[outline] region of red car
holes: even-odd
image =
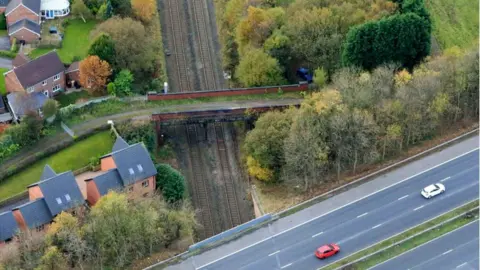
[[[331,243],[333,244],[329,244],[319,247],[315,252],[315,256],[320,259],[324,259],[334,255],[338,253],[340,251],[340,247],[336,244]]]

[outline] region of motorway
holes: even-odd
[[[479,269],[479,223],[478,220],[440,237],[407,252],[370,269],[373,270],[381,270],[402,269],[417,270],[424,269],[447,270],[455,269],[458,270],[472,270]]]
[[[261,241],[203,265],[196,265],[196,269],[316,269],[324,266],[384,239],[466,203],[479,197],[479,153],[477,149],[466,154],[443,163],[401,181],[397,184],[377,191],[357,201],[291,228],[279,234]],[[335,256],[321,261],[312,254],[317,247],[330,242],[340,244],[341,252]],[[420,194],[421,189],[428,185],[439,181],[446,186],[446,192],[428,200],[423,198]]]

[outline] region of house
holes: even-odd
[[[155,192],[156,178],[157,171],[145,146],[141,143],[130,145],[124,141],[121,137],[118,137],[112,149],[112,152],[100,158],[101,169],[104,173],[91,179],[86,179],[87,187],[87,200],[90,205],[94,205],[100,198],[111,190],[126,190],[136,195],[147,196]]]
[[[15,38],[19,43],[32,43],[41,39],[41,29],[40,25],[42,19],[53,19],[57,17],[62,17],[67,16],[70,12],[69,8],[70,4],[68,0],[0,0],[0,12],[4,12],[6,17],[8,34],[11,41]]]
[[[30,201],[11,210],[19,229],[23,230],[30,229],[34,229],[38,232],[41,232],[47,229],[49,225],[53,220],[53,217],[49,210],[44,198],[40,198],[33,201]]]
[[[18,230],[18,226],[14,217],[13,213],[11,211],[7,211],[9,212],[0,213],[0,248],[6,243],[12,240],[14,236],[17,232]]]
[[[12,62],[12,66],[15,68],[27,63],[31,61],[31,59],[23,53],[23,51],[19,52]]]
[[[71,64],[65,72],[67,85],[68,86],[72,87],[79,86],[80,77],[79,68],[79,61],[76,61]]]

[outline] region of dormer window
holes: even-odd
[[[57,203],[60,205],[62,204],[62,202],[61,198],[56,198]]]
[[[137,164],[137,168],[140,173],[143,172],[143,168],[141,164]]]
[[[56,81],[60,79],[60,73],[58,74],[53,77],[54,81]]]
[[[134,175],[134,170],[131,168],[127,169],[129,170],[130,175]]]
[[[71,198],[68,193],[67,195],[66,193],[65,198],[67,201],[67,202],[71,201]]]
[[[42,82],[42,84],[43,86],[47,85],[47,81],[46,80]]]

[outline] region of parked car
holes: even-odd
[[[324,259],[332,256],[336,254],[340,251],[340,247],[336,244],[331,243],[331,244],[324,245],[318,248],[315,252],[315,256],[320,259]]]
[[[433,184],[426,187],[421,191],[421,195],[425,198],[428,199],[445,192],[445,187],[443,184],[437,183],[435,184]]]

